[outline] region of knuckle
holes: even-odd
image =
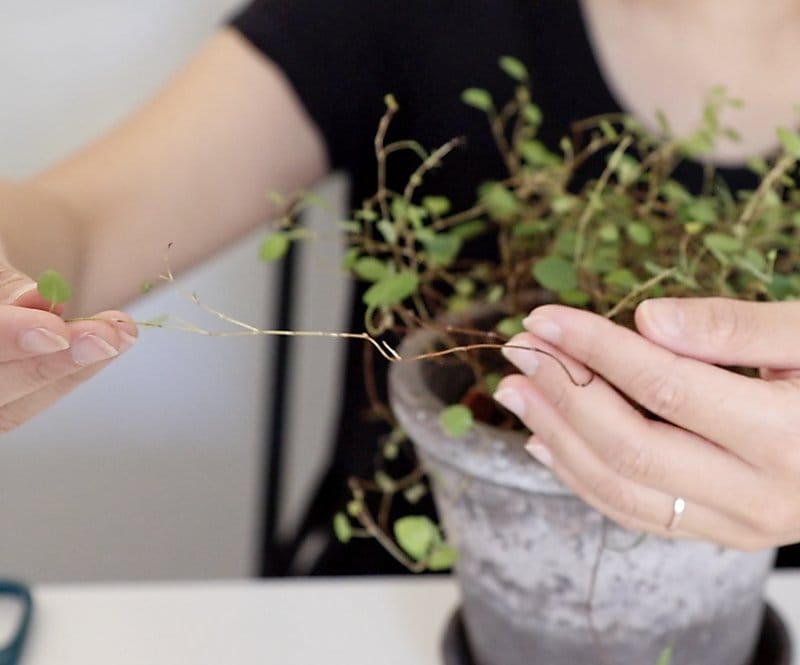
[[[607,449],[604,454],[605,461],[614,473],[625,478],[637,480],[650,479],[654,476],[654,461],[651,448],[640,441],[633,441],[625,438],[621,438]]]
[[[671,367],[666,367],[663,372],[655,373],[648,368],[639,375],[634,381],[634,398],[643,406],[652,412],[669,420],[671,416],[679,413],[684,405],[685,399],[685,388],[677,378],[676,372],[671,371]]]
[[[705,313],[698,334],[703,336],[709,346],[713,348],[730,348],[735,345],[741,344],[749,328],[748,318],[740,316],[739,310],[732,301],[724,298],[715,298],[709,300],[704,309]]]
[[[62,372],[52,360],[53,359],[46,357],[28,359],[25,363],[26,368],[23,379],[29,388],[35,389],[52,382],[61,377]]]
[[[638,503],[633,491],[617,479],[605,476],[595,479],[591,486],[591,492],[601,504],[610,508],[615,515],[614,519],[624,527],[629,528],[638,521]]]

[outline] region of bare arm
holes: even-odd
[[[224,30],[210,41],[182,73],[146,106],[118,128],[75,155],[24,183],[0,183],[0,432],[13,429],[92,376],[136,341],[136,326],[120,311],[95,312],[133,297],[141,282],[163,271],[162,257],[169,241],[176,244],[170,259],[175,270],[192,264],[274,214],[267,194],[269,190],[290,191],[307,186],[328,170],[324,143],[282,74],[233,31]],[[92,320],[64,321],[33,292],[22,293],[35,286],[30,277],[48,266],[64,272],[76,288],[75,312],[92,315]]]
[[[175,270],[195,263],[270,217],[274,211],[267,195],[269,190],[288,192],[310,185],[328,170],[324,143],[283,74],[232,30],[227,29],[214,36],[181,73],[148,104],[119,127],[61,163],[23,183],[0,185],[0,232],[13,265],[33,276],[46,266],[64,271],[76,288],[76,309],[85,313],[126,302],[136,294],[139,284],[162,271],[162,258],[168,242],[175,243],[171,259]]]

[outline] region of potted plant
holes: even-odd
[[[369,285],[362,298],[366,308],[365,333],[305,333],[259,330],[213,312],[255,334],[308,334],[360,338],[390,362],[391,413],[380,409],[394,427],[380,447],[385,464],[372,478],[351,480],[352,500],[333,522],[336,535],[343,541],[360,536],[374,537],[411,570],[446,570],[455,563],[463,598],[463,616],[478,665],[646,664],[741,665],[748,663],[763,618],[762,588],[773,561],[773,551],[745,553],[707,543],[644,537],[615,525],[576,498],[522,449],[527,436],[513,416],[496,406],[490,397],[502,374],[511,371],[498,350],[522,328],[522,320],[535,303],[557,302],[590,310],[629,326],[635,306],[647,297],[714,296],[776,301],[800,296],[800,194],[791,175],[800,157],[800,134],[779,129],[783,151],[773,160],[751,160],[761,184],[751,191],[731,192],[708,167],[702,191],[692,193],[672,176],[682,159],[699,158],[730,132],[721,121],[722,110],[738,103],[720,89],[711,92],[698,131],[683,139],[671,136],[665,120],[656,134],[623,114],[585,119],[554,150],[536,139],[542,113],[532,100],[524,64],[506,56],[499,64],[516,83],[515,97],[499,108],[485,89],[465,90],[462,101],[484,113],[508,171],[504,179],[483,184],[470,208],[454,212],[446,195],[419,195],[426,176],[462,143],[457,138],[430,152],[412,140],[386,141],[390,125],[400,106],[390,94],[376,137],[378,189],[342,226],[350,242],[344,267]],[[425,514],[394,517],[398,497],[412,507],[427,491],[420,468],[390,473],[407,436],[412,439],[434,488],[444,531]],[[262,258],[275,261],[306,232],[296,227],[297,212],[310,201],[306,195],[289,201],[279,228],[263,241]],[[389,155],[400,150],[416,153],[419,161],[401,192],[388,188],[386,174]],[[59,275],[48,274],[39,286],[54,303],[68,298]],[[490,239],[497,250],[492,260],[470,258],[469,243]],[[562,366],[579,391],[582,385]]]
[[[485,114],[508,171],[507,178],[482,185],[470,210],[453,212],[446,196],[418,196],[427,172],[439,167],[458,139],[429,153],[412,141],[386,142],[387,132],[399,105],[390,95],[377,135],[378,191],[343,225],[351,242],[345,265],[355,277],[372,283],[364,295],[368,338],[393,364],[390,371],[391,405],[399,426],[383,445],[390,460],[405,433],[413,440],[433,485],[445,533],[424,515],[406,516],[389,525],[392,497],[422,494],[418,472],[394,479],[382,469],[370,481],[352,481],[353,501],[335,520],[338,537],[375,536],[412,569],[443,569],[455,561],[463,599],[463,612],[476,662],[485,665],[672,662],[688,665],[744,665],[749,659],[762,621],[764,582],[772,564],[774,551],[745,553],[706,543],[643,537],[614,525],[576,498],[522,450],[527,434],[513,426],[513,417],[492,405],[489,397],[506,367],[496,349],[522,328],[521,321],[534,303],[555,302],[589,309],[629,326],[635,306],[647,297],[713,296],[775,301],[800,296],[800,253],[795,235],[800,224],[800,198],[790,174],[800,157],[800,136],[786,129],[777,130],[784,150],[774,161],[752,160],[750,166],[761,178],[756,190],[731,192],[709,166],[701,192],[691,192],[672,177],[681,160],[702,157],[717,140],[734,134],[722,124],[721,111],[737,103],[721,89],[711,91],[698,131],[684,139],[671,136],[663,118],[661,133],[649,132],[629,116],[617,115],[586,119],[554,150],[536,140],[542,114],[531,98],[525,66],[508,56],[499,64],[517,83],[514,98],[499,108],[485,89],[465,90],[462,100]],[[402,192],[385,187],[388,154],[401,148],[418,152],[419,164]],[[474,238],[492,238],[498,250],[495,261],[469,260],[461,252]],[[405,338],[398,350],[378,338],[398,331]]]

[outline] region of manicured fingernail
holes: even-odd
[[[539,360],[537,352],[531,348],[522,348],[514,346],[505,346],[502,350],[503,355],[512,363],[527,375],[532,376],[538,368],[539,364]]]
[[[29,283],[19,288],[10,295],[7,302],[12,304],[27,294],[37,290],[37,284],[33,283]]]
[[[138,337],[130,334],[118,326],[117,330],[121,343],[120,347],[120,351],[126,350],[132,346],[138,341]]]
[[[525,416],[526,410],[526,405],[524,400],[520,393],[511,388],[506,387],[502,387],[493,394],[494,399],[508,410],[521,419]]]
[[[53,353],[67,349],[70,345],[68,340],[63,337],[44,328],[35,328],[26,331],[20,335],[20,346],[24,351],[34,354],[48,354]]]
[[[81,336],[73,346],[71,351],[73,359],[77,365],[86,366],[112,358],[118,355],[119,352],[110,344],[98,336],[91,334],[86,334]]]
[[[665,298],[644,301],[638,306],[639,316],[643,318],[649,326],[666,337],[680,337],[685,331],[685,321],[684,312],[676,304],[674,299]]]
[[[543,340],[557,345],[561,342],[563,334],[562,329],[553,321],[539,314],[533,313],[523,320],[523,326],[532,333]]]
[[[538,461],[544,466],[551,469],[553,462],[553,458],[550,450],[536,438],[532,438],[525,447],[528,452]]]

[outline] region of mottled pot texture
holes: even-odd
[[[609,523],[605,530],[607,545],[600,559],[590,611],[587,601],[604,529],[602,516],[579,500],[523,451],[524,435],[480,425],[462,439],[447,438],[438,423],[439,413],[464,389],[470,374],[450,363],[414,362],[393,364],[390,375],[391,402],[396,416],[414,441],[434,484],[437,505],[449,537],[460,551],[457,573],[463,600],[463,611],[471,646],[479,665],[655,665],[661,650],[673,647],[672,665],[744,665],[754,646],[763,612],[762,589],[774,559],[774,551],[745,553],[706,543],[645,538]],[[402,348],[403,356],[431,350],[435,334],[420,332],[408,337]]]

